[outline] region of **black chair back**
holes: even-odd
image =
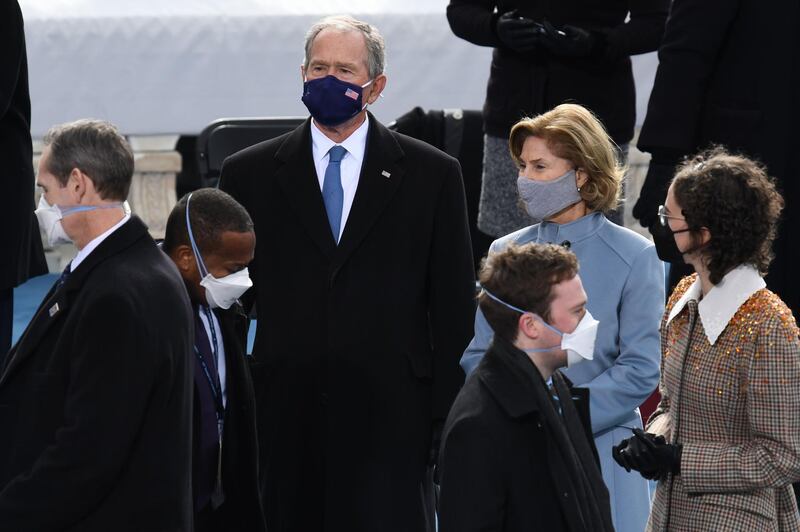
[[[203,129],[197,141],[197,160],[202,186],[216,186],[219,179],[223,162],[228,156],[257,143],[277,137],[293,130],[306,119],[302,117],[261,117],[257,118],[225,118],[216,120]]]

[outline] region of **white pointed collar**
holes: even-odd
[[[706,296],[701,299],[701,287],[699,277],[694,282],[673,307],[667,319],[667,323],[677,316],[689,301],[693,299],[698,301],[698,312],[710,345],[714,344],[738,310],[754,293],[767,285],[757,270],[752,265],[740,265],[726,274],[719,284],[713,286]]]

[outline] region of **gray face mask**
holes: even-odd
[[[529,215],[537,221],[545,220],[564,209],[582,200],[579,192],[575,170],[571,170],[563,175],[553,180],[545,181],[532,180],[522,176],[518,177],[517,185],[520,198],[523,202]]]

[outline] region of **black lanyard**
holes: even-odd
[[[205,359],[195,344],[195,353],[202,368],[212,393],[216,409],[219,437],[221,442],[224,428],[224,418],[225,410],[222,398],[222,391],[221,378],[218,371],[219,366],[218,362],[219,352],[219,345],[213,319],[213,315],[208,307],[201,306],[208,322],[209,329],[211,332],[211,346],[214,363],[218,378],[214,379],[212,374]]]

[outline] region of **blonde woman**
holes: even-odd
[[[588,310],[600,322],[592,360],[563,371],[573,384],[589,389],[591,422],[604,480],[609,491],[615,529],[620,532],[642,532],[649,510],[649,489],[644,479],[615,465],[611,456],[612,446],[630,435],[633,428],[642,426],[637,408],[657,386],[659,377],[659,323],[664,307],[664,270],[651,242],[631,231],[611,223],[603,214],[617,207],[623,171],[617,159],[615,147],[600,122],[585,108],[572,104],[563,104],[539,116],[522,120],[512,128],[509,141],[511,154],[521,171],[518,180],[519,196],[529,214],[540,222],[499,239],[492,244],[489,253],[501,250],[511,243],[522,244],[530,242],[563,244],[571,249],[579,259],[581,275],[588,298]],[[462,357],[461,364],[468,375],[476,368],[493,338],[492,330],[479,309],[475,322],[475,336]]]

